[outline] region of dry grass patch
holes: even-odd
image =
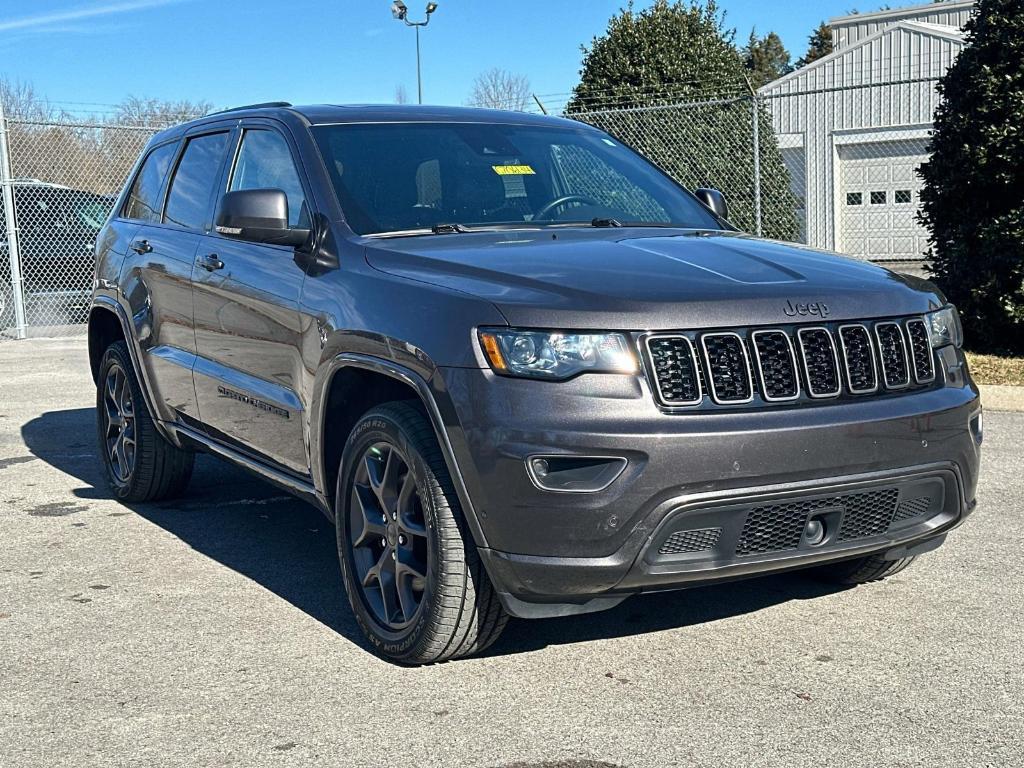
[[[1024,386],[1024,357],[1004,357],[971,353],[967,353],[968,362],[972,376],[976,383],[991,385],[1007,385]]]

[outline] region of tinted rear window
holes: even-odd
[[[170,164],[176,150],[177,144],[173,142],[156,148],[148,155],[142,166],[128,195],[123,214],[125,218],[146,221],[158,221],[160,217],[161,194]]]

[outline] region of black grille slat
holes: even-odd
[[[905,323],[910,347],[910,353],[912,360],[915,380],[919,383],[929,383],[935,379],[934,357],[931,345],[929,332],[923,318],[913,318]]]
[[[736,555],[742,556],[799,549],[807,519],[818,510],[841,507],[842,517],[836,541],[846,541],[879,535],[885,532],[892,523],[899,493],[897,489],[889,488],[841,496],[797,501],[753,508],[748,513],[736,546]]]
[[[737,334],[731,333],[704,334],[701,338],[707,366],[709,389],[714,400],[721,404],[746,403],[752,399],[753,393],[749,362],[743,340]]]
[[[784,332],[775,330],[753,332],[753,346],[765,400],[778,401],[796,399],[799,395],[799,386],[794,349],[789,338]]]
[[[807,328],[799,330],[798,336],[806,377],[807,388],[810,395],[817,398],[838,396],[840,392],[840,385],[837,353],[831,334],[824,328]]]
[[[700,402],[702,398],[699,370],[693,346],[689,339],[683,336],[658,336],[647,339],[647,345],[660,400],[667,405],[692,405]]]
[[[856,394],[864,394],[875,392],[878,387],[878,377],[870,334],[864,325],[849,325],[840,327],[839,335],[847,381],[850,392]]]
[[[888,389],[899,389],[908,386],[910,379],[906,345],[899,324],[892,322],[876,323],[875,332],[877,338],[884,382]]]
[[[722,528],[709,528],[696,530],[680,531],[674,533],[659,547],[659,555],[673,555],[711,550],[717,544],[722,532]]]

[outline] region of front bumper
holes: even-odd
[[[450,401],[449,437],[483,536],[481,555],[508,609],[519,615],[555,615],[607,608],[628,594],[742,577],[880,552],[900,553],[945,535],[973,509],[980,450],[970,426],[982,407],[971,381],[921,392],[803,408],[730,410],[668,415],[657,408],[644,380],[635,377],[593,375],[558,384],[496,377],[487,370],[445,369],[440,372]],[[815,547],[788,540],[782,549],[758,551],[742,533],[752,509],[801,503],[812,513],[824,504],[836,536]],[[536,486],[526,469],[526,458],[539,454],[623,457],[629,464],[607,489],[587,494],[548,492]],[[837,535],[846,515],[842,496],[883,493],[895,519],[898,505],[927,496],[928,502],[918,515],[869,529],[854,537]],[[698,531],[720,529],[711,547],[687,552],[665,544],[673,534]]]

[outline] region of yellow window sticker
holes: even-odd
[[[519,175],[517,176],[528,175],[535,175],[534,169],[528,165],[496,165],[491,168],[499,175],[504,176]]]

